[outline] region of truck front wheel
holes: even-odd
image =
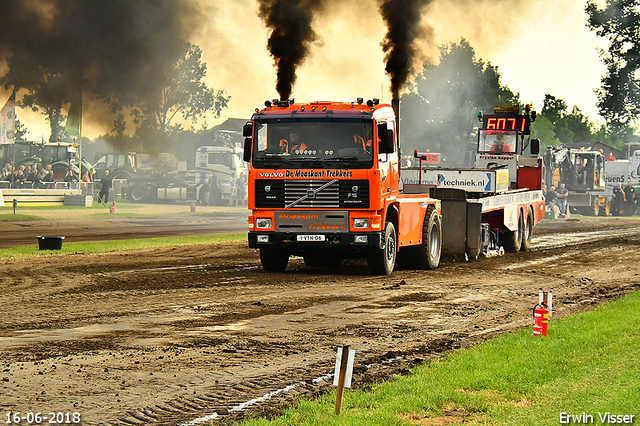
[[[367,256],[368,266],[372,274],[377,275],[388,275],[392,273],[396,263],[397,245],[397,237],[395,227],[392,222],[386,222],[383,237],[383,247],[370,251]]]
[[[141,202],[145,200],[146,198],[146,188],[142,186],[138,185],[134,185],[136,186],[132,186],[127,189],[127,198],[132,202]]]
[[[289,258],[289,254],[283,250],[268,248],[260,248],[260,258],[263,269],[268,272],[281,272],[285,270],[288,264]]]

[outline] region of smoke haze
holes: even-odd
[[[537,108],[541,108],[545,90],[571,103],[577,103],[590,115],[596,116],[595,97],[591,89],[598,86],[603,67],[594,48],[597,37],[586,29],[583,5],[571,0],[552,2],[541,0],[433,0],[424,10],[422,20],[433,28],[433,32],[424,34],[430,41],[419,44],[419,55],[413,66],[419,68],[423,57],[438,58],[438,45],[468,39],[479,57],[497,65],[512,89],[518,91],[534,87],[523,97],[523,101],[534,101]],[[198,0],[171,2],[123,1],[96,2],[113,12],[110,3],[123,4],[124,10],[139,9],[150,4],[164,5],[147,19],[147,35],[140,35],[140,45],[155,46],[153,39],[156,28],[151,22],[161,22],[152,15],[161,15],[163,8],[175,12],[170,31],[201,47],[209,70],[204,82],[210,87],[226,90],[231,97],[229,109],[223,111],[222,120],[231,117],[246,118],[267,99],[274,99],[277,79],[273,58],[266,47],[271,31],[260,17],[258,0]],[[387,103],[391,98],[389,75],[385,73],[386,60],[381,44],[388,30],[380,12],[381,0],[333,0],[317,10],[310,22],[316,39],[308,44],[307,56],[296,68],[297,79],[291,95],[300,100],[353,100],[357,97],[378,98]],[[82,1],[22,1],[0,3],[0,11],[6,24],[0,29],[0,59],[8,58],[7,45],[29,49],[28,42],[18,40],[25,27],[11,24],[25,20],[9,9],[27,8],[24,4],[52,4],[56,7],[76,4]],[[85,134],[90,137],[109,132],[113,118],[103,119],[110,111],[96,101],[88,107],[85,101]],[[29,139],[38,139],[43,132],[48,138],[48,127],[41,115],[19,109],[17,117],[31,129]],[[108,38],[123,39],[112,30],[95,25],[89,38],[109,45],[116,44]],[[140,53],[140,61],[150,64],[157,53]],[[580,68],[581,79],[564,64],[574,64]],[[8,98],[10,90],[0,89],[0,104]],[[0,60],[0,76],[5,74],[8,64]],[[582,102],[576,94],[584,93],[589,102]],[[154,69],[141,78],[156,77]],[[220,123],[210,117],[208,126]],[[56,52],[63,49],[58,46],[51,46]],[[69,58],[75,63],[87,61]],[[83,7],[89,7],[95,2],[87,2]],[[92,115],[89,107],[97,109]],[[79,23],[84,28],[92,25]],[[48,34],[39,29],[38,34]],[[141,18],[132,22],[144,22]],[[90,52],[90,57],[99,56]]]
[[[198,26],[204,21],[195,4],[187,0],[13,0],[0,2],[0,14],[4,23],[0,28],[0,59],[10,70],[10,81],[21,83],[25,86],[44,75],[54,76],[68,86],[63,90],[77,90],[82,84],[85,94],[85,104],[91,103],[96,96],[106,99],[120,98],[124,95],[145,99],[165,84],[167,74],[171,71],[183,42],[189,39],[193,28]]]

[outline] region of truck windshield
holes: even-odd
[[[207,163],[211,165],[212,164],[219,164],[225,166],[229,168],[234,168],[232,156],[233,154],[226,152],[209,152],[208,155],[208,159]]]
[[[517,147],[517,132],[486,130],[479,130],[479,137],[478,152],[483,153],[514,153]]]
[[[373,163],[374,146],[372,142],[373,124],[371,120],[353,119],[308,119],[302,120],[286,119],[256,120],[256,129],[253,158],[256,167],[274,168],[279,167],[301,167],[370,168]]]

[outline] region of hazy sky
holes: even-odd
[[[571,107],[576,104],[592,121],[599,121],[593,89],[599,86],[601,76],[605,70],[595,48],[608,45],[586,27],[585,0],[434,0],[424,16],[424,21],[432,26],[436,38],[423,44],[426,55],[437,59],[437,45],[466,38],[475,49],[477,57],[499,67],[503,84],[520,93],[522,102],[531,102],[540,111],[546,92],[562,99]],[[330,7],[313,23],[319,39],[313,46],[309,57],[299,69],[292,96],[298,101],[321,100],[352,101],[357,97],[390,99],[388,78],[384,72],[383,54],[380,44],[386,31],[374,0],[334,0]],[[229,117],[247,118],[268,99],[276,98],[274,66],[266,48],[268,33],[257,14],[257,2],[253,0],[193,0],[201,3],[202,13],[209,18],[207,26],[199,30],[191,41],[202,47],[204,59],[208,66],[207,85],[216,89],[225,89],[232,98],[220,121],[208,119],[209,128]],[[27,138],[33,140],[48,136],[48,126],[42,117],[18,110],[18,116],[31,131]],[[84,116],[84,134],[91,138],[111,130],[92,126],[90,114]]]

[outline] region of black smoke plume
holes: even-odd
[[[163,86],[178,57],[182,44],[199,25],[201,19],[191,0],[12,0],[0,2],[0,15],[3,23],[0,27],[0,61],[5,60],[9,71],[1,77],[5,87],[32,88],[39,79],[45,81],[54,79],[74,90],[83,85],[86,102],[97,97],[110,102],[140,99],[144,101]],[[88,96],[91,91],[97,96]]]
[[[391,91],[394,99],[399,99],[400,92],[408,80],[417,57],[421,52],[420,48],[416,46],[416,42],[428,36],[432,30],[421,25],[422,10],[434,0],[380,0],[380,12],[387,27],[387,33],[382,44],[386,62],[385,70],[391,79]]]
[[[324,0],[259,0],[259,15],[271,31],[267,45],[277,68],[277,78],[276,89],[281,99],[288,99],[292,92],[293,86],[296,80],[296,69],[304,60],[309,50],[310,44],[318,38],[311,25],[314,13],[321,10],[324,5]]]

